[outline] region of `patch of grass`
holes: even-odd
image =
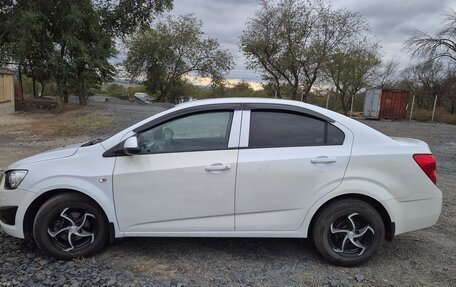
[[[446,109],[442,108],[437,108],[435,112],[434,121],[437,122],[449,124],[456,124],[456,114],[452,114],[447,111]],[[421,109],[417,109],[417,110],[413,112],[412,120],[414,120],[422,122],[427,122],[431,121],[432,117],[432,111]],[[409,119],[410,113],[408,113],[407,119]]]
[[[51,136],[64,137],[76,137],[81,135],[87,132],[87,131],[99,128],[108,127],[112,125],[113,121],[111,116],[107,114],[103,113],[99,111],[91,111],[85,114],[75,115],[74,117],[62,115],[63,117],[62,121],[58,121],[54,126]]]
[[[440,122],[450,124],[455,124],[456,126],[456,114],[452,114],[449,113],[445,114],[440,114],[436,116],[438,122]]]
[[[145,260],[141,260],[140,258],[139,262],[137,262],[133,263],[131,267],[134,271],[142,273],[151,273],[160,278],[163,280],[175,279],[177,275],[177,269],[174,267],[167,264],[160,263],[160,262],[155,259]]]
[[[431,121],[432,115],[432,111],[430,111],[422,109],[417,109],[413,111],[412,120],[423,122]],[[408,117],[409,119],[409,116]]]

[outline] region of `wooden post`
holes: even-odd
[[[409,118],[410,122],[412,119],[413,111],[414,107],[415,95],[413,95],[411,109],[410,116],[410,120]]]
[[[433,108],[432,116],[431,121],[434,121],[435,109],[436,109],[437,97],[439,96],[435,95],[435,98]]]

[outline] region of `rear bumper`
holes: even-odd
[[[394,235],[396,235],[407,232],[421,229],[433,226],[437,221],[441,213],[442,205],[442,197],[440,191],[438,196],[433,198],[418,200],[398,202],[395,198],[384,202],[385,205],[389,207],[388,209],[394,214],[394,219],[392,218],[395,223],[395,231]]]

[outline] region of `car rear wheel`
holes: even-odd
[[[75,258],[88,256],[98,251],[104,247],[107,242],[108,236],[108,225],[106,217],[97,205],[83,195],[72,193],[67,193],[53,197],[43,204],[37,213],[34,222],[33,231],[35,240],[38,246],[48,255],[59,259],[68,260]]]
[[[312,233],[315,246],[322,256],[332,263],[342,266],[355,266],[365,262],[378,251],[378,248],[382,245],[385,235],[385,229],[384,224],[380,215],[372,206],[363,201],[355,199],[343,199],[331,203],[319,213],[313,225]]]

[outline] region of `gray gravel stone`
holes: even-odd
[[[27,252],[26,255],[27,258],[32,259],[36,257],[34,256],[36,256],[34,252]]]
[[[41,265],[47,265],[50,261],[47,259],[42,259],[37,262]]]
[[[106,285],[109,287],[110,286],[115,286],[117,282],[117,279],[115,278],[111,278],[107,281]]]
[[[355,279],[359,282],[367,280],[367,279],[364,275],[356,274],[355,277]]]

